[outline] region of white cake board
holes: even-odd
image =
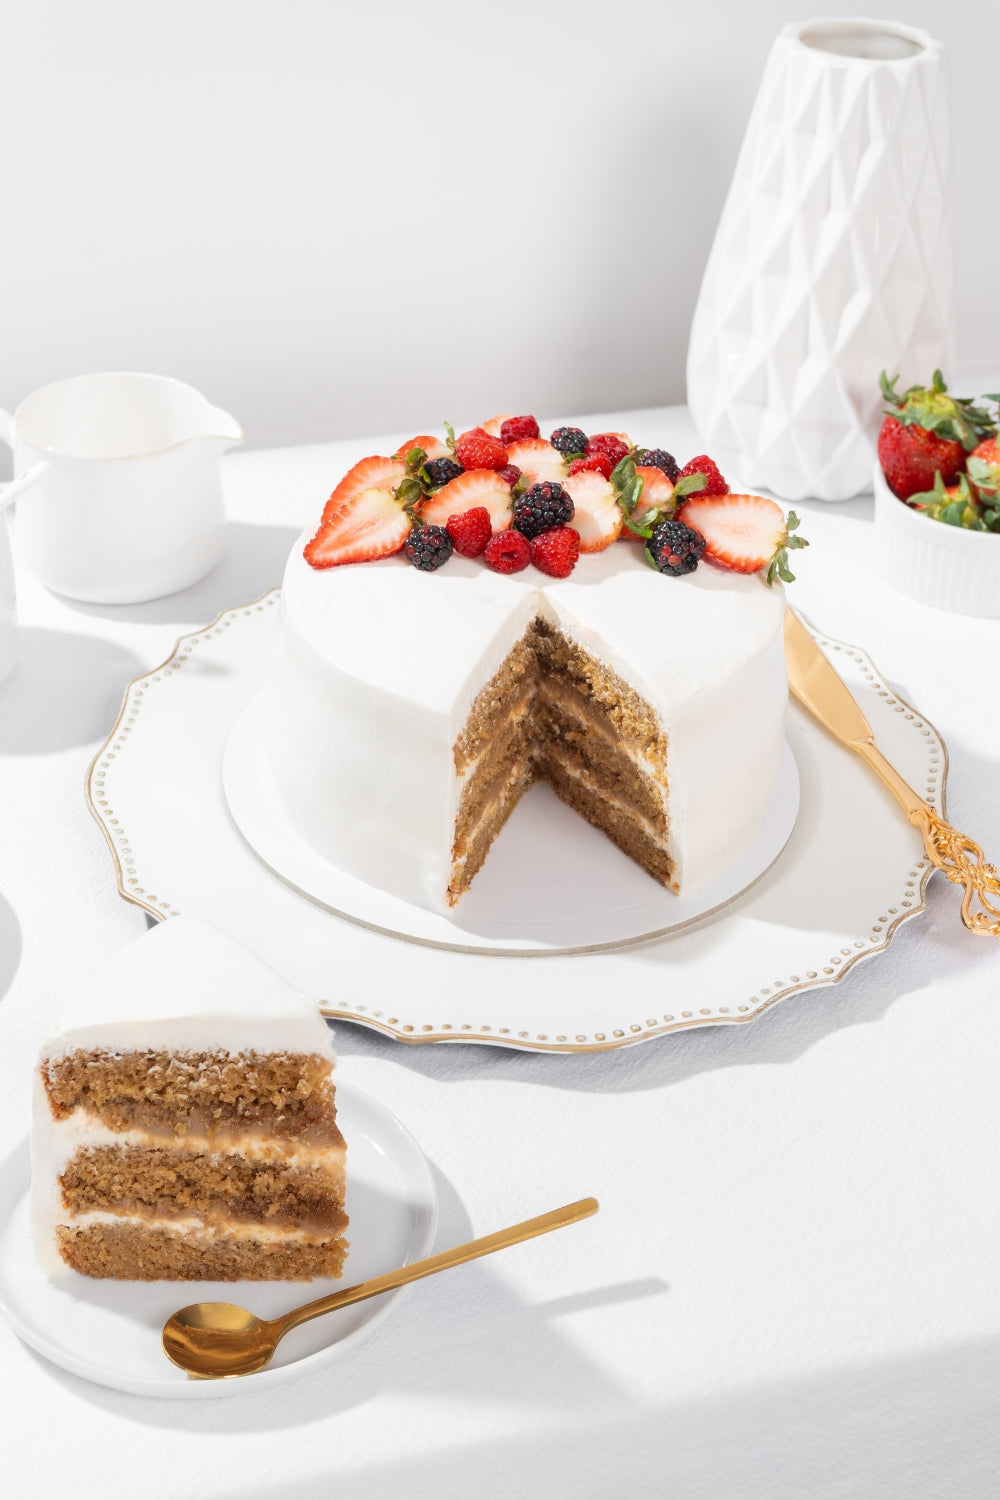
[[[264,745],[263,701],[257,697],[243,711],[229,736],[223,760],[223,787],[229,811],[242,836],[265,866],[303,896],[336,915],[383,934],[434,947],[511,956],[563,955],[607,951],[683,931],[718,913],[747,893],[778,860],[794,829],[799,802],[799,780],[794,756],[786,743],[760,831],[750,846],[720,875],[691,892],[677,895],[661,886],[595,828],[561,802],[544,783],[528,790],[501,831],[471,888],[453,914],[441,915],[371,886],[323,859],[294,829],[283,806]]]

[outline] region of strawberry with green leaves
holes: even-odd
[[[930,388],[912,386],[901,395],[894,390],[898,376],[890,382],[884,370],[880,377],[880,387],[887,404],[877,446],[879,458],[888,486],[903,501],[933,488],[936,474],[940,474],[947,487],[966,469],[967,457],[984,438],[994,435],[996,427],[988,412],[967,400],[949,395],[940,370],[935,370]]]
[[[1000,503],[995,491],[990,494],[969,483],[969,475],[960,474],[955,485],[946,485],[941,475],[936,474],[933,489],[911,496],[908,503],[930,519],[964,529],[989,532],[1000,532]]]

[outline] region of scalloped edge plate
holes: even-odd
[[[112,852],[120,893],[161,921],[186,910],[212,921],[254,949],[298,987],[323,999],[324,1014],[369,1026],[403,1042],[472,1041],[539,1051],[586,1052],[622,1046],[698,1025],[743,1023],[793,994],[835,982],[860,960],[885,950],[901,924],[924,909],[924,892],[932,867],[923,855],[921,839],[877,780],[793,702],[786,732],[798,769],[802,795],[795,830],[775,866],[737,903],[691,930],[607,953],[519,955],[514,974],[510,953],[481,954],[423,946],[343,921],[289,887],[258,860],[230,820],[220,772],[230,729],[260,685],[273,641],[280,590],[274,589],[253,604],[225,611],[207,627],[182,637],[166,661],[128,686],[117,723],[87,774],[87,798]],[[885,754],[933,806],[943,813],[948,754],[935,728],[891,689],[862,650],[812,632],[857,698]]]

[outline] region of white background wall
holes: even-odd
[[[778,26],[811,13],[784,0],[506,0],[501,4],[390,0],[24,0],[3,10],[0,104],[0,404],[11,406],[40,383],[92,369],[143,368],[187,378],[241,419],[254,446],[478,419],[498,409],[574,412],[682,401],[688,328],[703,266],[767,50]],[[881,15],[926,26],[949,45],[952,66],[959,254],[959,366],[966,371],[995,367],[1000,359],[1000,303],[995,290],[1000,207],[995,150],[1000,7],[989,0],[942,5],[936,0],[879,1]],[[820,0],[818,14],[854,15],[856,0]]]

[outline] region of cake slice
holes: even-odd
[[[73,998],[72,1018],[44,1042],[36,1073],[32,1123],[33,1225],[39,1261],[50,1274],[69,1268],[84,1275],[125,1280],[300,1280],[341,1274],[346,1250],[345,1143],[336,1123],[330,1034],[315,1005],[239,944],[201,920],[180,916],[151,930],[116,957],[98,979]]]

